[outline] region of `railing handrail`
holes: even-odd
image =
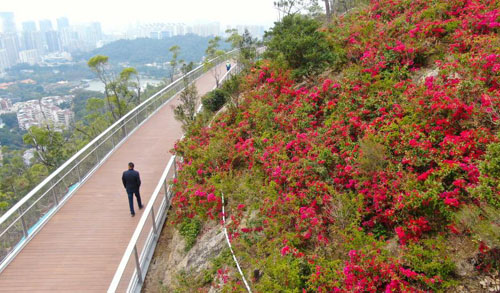
[[[88,150],[102,138],[114,129],[118,125],[123,122],[132,115],[151,101],[169,89],[173,87],[183,80],[184,78],[192,75],[196,72],[204,69],[203,63],[197,67],[163,88],[155,94],[153,95],[131,110],[110,126],[95,138],[76,153],[47,177],[12,207],[3,215],[0,218],[0,225],[12,216],[18,209],[35,195],[41,189],[58,175],[69,165],[78,159],[78,157]],[[234,53],[237,49],[226,52],[226,55]],[[217,57],[210,60],[211,62],[221,57]]]
[[[171,168],[174,166],[177,155],[173,155],[170,159],[160,178],[156,187],[152,194],[146,207],[143,212],[140,220],[129,242],[111,282],[110,287],[109,285],[107,293],[113,293],[117,290],[128,263],[134,253],[134,249],[137,249],[136,246],[145,226],[146,222],[149,217],[154,204],[160,192],[166,181]],[[235,69],[232,67],[229,72],[223,75],[221,79],[221,82]],[[201,104],[197,112],[197,113],[201,110],[202,106]]]

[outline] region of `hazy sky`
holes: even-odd
[[[120,28],[126,28],[128,24],[135,24],[139,22],[178,22],[193,23],[207,21],[219,21],[222,25],[229,24],[261,24],[271,26],[277,19],[277,12],[273,6],[273,0],[162,0],[50,0],[2,0],[0,11],[14,12],[16,24],[20,28],[21,22],[29,20],[51,19],[55,28],[55,19],[63,16],[68,17],[70,24],[75,24],[96,21],[101,22],[104,31],[108,31]]]

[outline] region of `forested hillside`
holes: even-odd
[[[171,54],[168,49],[175,45],[181,47],[179,58],[187,62],[199,62],[204,55],[205,50],[208,44],[210,37],[205,37],[189,34],[191,35],[175,36],[160,40],[148,38],[142,38],[131,40],[119,40],[108,44],[85,55],[83,59],[87,60],[91,57],[97,55],[104,55],[109,57],[113,62],[118,63],[125,62],[133,65],[151,63],[155,62],[162,63],[171,60]]]
[[[223,194],[232,245],[246,278],[255,292],[491,292],[500,290],[498,272],[500,265],[500,2],[492,0],[374,0],[370,4],[356,8],[326,24],[313,18],[297,14],[284,17],[268,34],[267,59],[260,61],[239,80],[239,102],[228,106],[209,124],[200,120],[189,128],[186,137],[176,145],[175,153],[184,158],[175,187],[174,208],[182,235],[194,239],[206,227],[220,224]],[[211,262],[211,268],[205,274],[179,285],[188,289],[218,287],[227,292],[246,291],[230,254],[224,253]]]

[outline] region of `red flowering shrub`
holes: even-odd
[[[341,71],[332,73],[332,78],[321,77],[306,86],[296,84],[287,69],[263,62],[247,75],[243,102],[236,108],[223,113],[208,127],[195,127],[176,147],[176,152],[184,157],[176,187],[175,203],[180,216],[220,219],[222,192],[228,201],[226,212],[230,217],[229,230],[236,249],[245,252],[242,261],[250,269],[259,268],[264,276],[251,285],[259,291],[281,291],[292,288],[313,291],[403,292],[441,289],[453,282],[453,265],[448,263],[445,270],[437,269],[432,257],[423,259],[422,255],[432,255],[432,245],[420,245],[423,240],[445,248],[448,234],[462,234],[454,227],[453,216],[464,205],[498,205],[498,178],[490,178],[484,170],[492,170],[497,164],[483,165],[489,144],[498,143],[500,95],[499,5],[497,1],[419,0],[373,0],[369,8],[345,15],[323,30],[331,48],[343,48],[345,63]],[[283,275],[279,268],[286,267],[287,275]],[[400,263],[400,259],[409,259],[408,263]]]

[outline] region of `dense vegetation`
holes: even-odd
[[[174,208],[183,227],[191,221],[219,221],[221,217],[221,194],[226,198],[226,210],[232,242],[245,274],[256,292],[411,292],[437,291],[482,290],[479,282],[485,275],[498,273],[500,265],[500,115],[500,2],[491,0],[373,0],[368,7],[353,10],[324,27],[303,16],[289,15],[276,25],[268,41],[268,59],[257,64],[230,94],[242,92],[238,106],[229,107],[209,124],[200,119],[189,128],[186,137],[176,145],[175,152],[184,158],[175,187]],[[193,285],[223,285],[225,291],[246,291],[229,256],[225,264],[218,263],[218,279],[207,278]]]
[[[84,62],[68,65],[60,65],[51,67],[25,64],[25,63],[16,65],[8,69],[7,72],[8,77],[0,80],[0,82],[19,81],[17,80],[31,79],[39,83],[52,83],[64,80],[77,80],[94,78],[92,73],[86,66]],[[31,91],[40,92],[40,85],[21,85],[27,87],[32,86]]]
[[[110,43],[87,54],[82,58],[87,59],[95,55],[102,55],[109,56],[113,63],[127,63],[133,66],[156,62],[161,63],[169,61],[173,54],[168,49],[175,45],[181,47],[179,58],[187,62],[191,61],[196,62],[200,61],[208,44],[210,37],[204,37],[190,34],[188,35],[178,36],[157,40],[159,39],[142,38],[131,40],[120,40]]]

